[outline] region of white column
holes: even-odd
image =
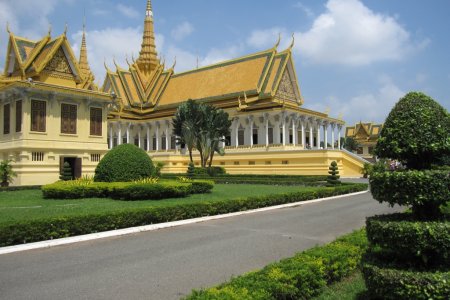
[[[141,125],[139,125],[137,126],[138,132],[138,147],[141,148],[142,148],[141,137]]]
[[[109,149],[112,149],[113,147],[113,128],[114,130],[113,124],[109,124]]]
[[[250,147],[253,147],[254,142],[253,139],[253,124],[254,126],[253,116],[249,116],[248,118],[249,126],[249,134],[250,140],[249,138],[250,143]]]
[[[237,148],[239,144],[239,118],[236,118],[235,121],[235,147]]]
[[[166,149],[164,150],[168,151],[170,149],[169,144],[169,128],[168,123],[166,123],[165,130],[165,136],[166,142],[165,140]]]
[[[222,148],[224,148],[225,150],[226,144],[226,137],[224,136],[222,136],[222,140],[221,145],[222,143]]]
[[[338,134],[338,148],[340,151],[341,147],[341,130],[342,126],[339,124],[338,126],[337,124]]]
[[[313,149],[314,145],[313,130],[313,123],[312,119],[309,123],[309,127],[310,131],[309,139],[310,149]]]
[[[121,145],[122,143],[122,125],[119,121],[118,126],[118,145]]]
[[[128,125],[126,129],[126,136],[127,144],[130,144],[130,131],[131,123],[128,123]]]
[[[297,139],[296,124],[297,120],[294,116],[292,120],[292,132],[293,140],[293,144],[295,147],[297,143]]]
[[[282,143],[284,147],[286,144],[286,118],[283,114],[282,119],[282,133],[283,143]]]
[[[302,144],[304,148],[305,150],[306,148],[306,142],[305,129],[305,125],[304,127],[305,120],[301,120],[301,130],[302,140]]]
[[[335,123],[332,123],[331,126],[331,142],[333,143],[331,143],[333,151],[335,148]]]
[[[324,126],[324,149],[328,149],[328,124],[326,121],[323,126]]]
[[[160,150],[160,146],[159,145],[160,139],[159,132],[160,126],[159,122],[156,122],[155,134],[156,136],[156,151],[159,151]]]
[[[269,115],[265,115],[264,119],[265,123],[265,139],[266,147],[270,146],[269,145]]]
[[[316,137],[317,145],[317,149],[320,149],[320,145],[321,135],[320,136],[321,122],[319,121],[317,121],[317,139]]]
[[[147,129],[146,133],[147,139],[147,151],[148,151],[152,150],[150,148],[150,138],[151,140],[150,133],[150,124],[147,124]]]

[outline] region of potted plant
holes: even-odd
[[[11,182],[12,184],[14,177],[18,176],[17,175],[16,172],[13,171],[12,166],[12,160],[4,160],[0,162],[0,186],[3,187],[8,187]]]

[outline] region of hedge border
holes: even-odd
[[[323,246],[319,246],[299,253],[292,257],[268,265],[262,269],[239,276],[216,287],[200,290],[195,290],[184,299],[189,300],[226,299],[308,299],[319,294],[326,285],[338,281],[354,272],[358,268],[362,256],[368,245],[364,230],[359,230],[339,238],[333,242]]]
[[[375,263],[371,262],[363,263],[362,271],[366,284],[367,288],[370,292],[372,296],[378,297],[381,299],[419,299],[427,300],[430,299],[450,299],[450,271],[446,272],[424,272],[396,269],[397,268],[380,267]]]
[[[160,223],[235,212],[309,200],[345,194],[367,190],[367,184],[354,184],[341,186],[324,188],[314,191],[301,191],[293,193],[244,198],[231,200],[226,200],[187,204],[181,202],[177,205],[166,207],[158,207],[142,209],[130,209],[112,213],[93,214],[82,216],[61,217],[19,222],[0,227],[0,247],[72,236],[131,227]]]
[[[412,214],[395,214],[375,216],[367,218],[366,225],[368,239],[372,247],[378,247],[392,258],[406,262],[410,264],[413,263],[426,266],[450,266],[450,222],[424,222],[414,221]]]

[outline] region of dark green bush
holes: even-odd
[[[284,259],[279,262],[271,264],[260,270],[239,276],[217,287],[194,292],[186,298],[190,300],[207,299],[242,299],[277,299],[309,299],[318,294],[327,283],[331,283],[353,272],[357,267],[367,244],[367,240],[363,231],[357,231],[325,246],[316,247],[298,254],[291,258]]]
[[[146,152],[134,145],[128,144],[122,144],[109,151],[102,159],[96,167],[94,181],[99,182],[128,182],[150,177],[154,174],[154,167],[152,161]]]
[[[342,182],[338,179],[340,178],[338,167],[336,161],[333,161],[329,167],[329,171],[328,172],[329,176],[327,178],[327,183],[331,185],[336,185],[341,183]]]
[[[413,299],[421,299],[425,300],[432,299],[450,299],[450,272],[423,272],[399,269],[398,267],[390,268],[384,265],[380,268],[377,263],[365,263],[363,266],[363,275],[368,289],[372,297],[376,299],[408,300]]]
[[[207,170],[208,175],[214,177],[220,175],[225,175],[226,173],[226,171],[224,167],[216,166],[211,166],[213,167],[208,167]]]
[[[71,180],[73,179],[72,174],[72,169],[69,163],[67,162],[66,161],[63,165],[63,169],[60,175],[60,180],[67,181]]]
[[[194,163],[190,162],[188,166],[188,167],[187,171],[186,176],[191,179],[195,176],[195,167]]]
[[[450,268],[450,222],[419,222],[414,220],[410,214],[391,214],[393,215],[376,216],[368,218],[366,222],[366,227],[368,239],[373,247],[378,247],[392,259],[417,266],[434,267],[440,266]]]
[[[327,197],[365,190],[367,189],[367,184],[352,184],[326,188],[316,191],[301,191],[294,193],[237,199],[185,204],[181,202],[175,206],[165,207],[144,208],[136,210],[126,210],[114,213],[95,214],[95,212],[89,215],[54,218],[30,221],[23,221],[7,226],[0,226],[0,246],[6,246],[71,236],[151,224],[189,219],[211,215],[216,215],[264,207],[315,199],[321,197]]]
[[[423,219],[432,219],[441,216],[440,206],[446,203],[450,198],[450,176],[448,171],[432,171],[413,171],[373,173],[370,179],[370,187],[373,197],[381,203],[386,202],[393,206],[394,204],[411,206],[416,217]]]
[[[390,113],[383,126],[375,151],[377,156],[381,158],[396,159],[406,164],[408,168],[415,169],[429,169],[432,163],[439,161],[442,156],[450,154],[450,117],[447,111],[438,103],[431,98],[424,94],[419,92],[411,92],[404,96],[395,106]]]
[[[95,198],[111,198],[119,200],[156,200],[168,198],[176,198],[185,197],[190,194],[194,194],[207,193],[211,191],[214,185],[211,181],[195,181],[188,183],[161,181],[163,182],[149,184],[145,183],[122,183],[118,182],[110,183],[105,183],[101,182],[88,184],[77,184],[76,182],[70,183],[59,182],[41,187],[45,199],[72,199]]]

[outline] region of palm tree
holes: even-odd
[[[189,152],[190,157],[190,161],[193,162],[192,151],[196,144],[196,135],[195,133],[199,126],[201,119],[199,104],[190,99],[188,101],[181,104],[178,108],[172,121],[173,127],[173,134],[177,137],[175,142],[179,145],[186,145]]]
[[[17,175],[13,170],[12,164],[12,160],[4,160],[0,162],[0,181],[1,187],[8,187],[10,183],[12,183],[14,179]]]

